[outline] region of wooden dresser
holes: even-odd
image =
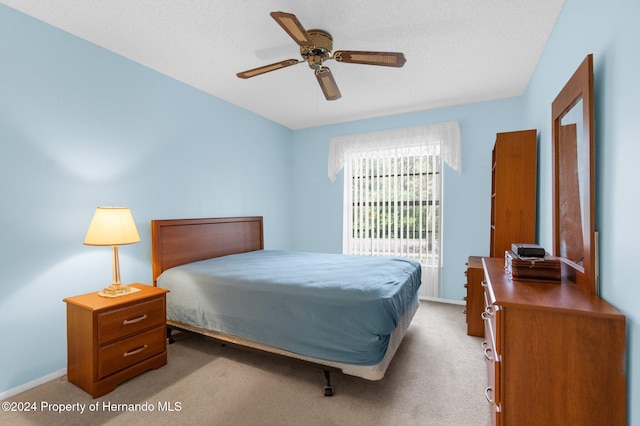
[[[84,390],[95,398],[107,394],[123,382],[147,370],[159,368],[167,363],[166,338],[166,290],[141,284],[133,284],[132,287],[140,288],[139,292],[115,298],[100,297],[97,292],[66,298],[67,310],[68,381]]]
[[[485,310],[482,315],[485,327],[484,347],[489,383],[485,394],[490,403],[494,425],[518,426],[529,425],[588,425],[607,426],[626,425],[625,345],[625,318],[618,310],[598,297],[589,295],[567,280],[557,284],[534,282],[512,281],[505,272],[503,258],[483,258],[485,276],[484,289]]]
[[[484,271],[481,257],[474,256],[470,256],[466,265],[467,268],[465,272],[466,278],[465,286],[466,290],[465,302],[466,304],[465,308],[467,328],[467,334],[473,336],[484,337],[484,324],[481,315],[484,309],[483,296],[483,288],[481,284],[484,280]]]

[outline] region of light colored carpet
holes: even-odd
[[[490,424],[489,407],[484,395],[487,378],[480,338],[467,336],[462,306],[428,301],[423,301],[392,363],[382,381],[369,381],[332,372],[335,394],[332,398],[323,396],[324,376],[321,369],[284,358],[227,347],[200,336],[184,333],[168,348],[168,364],[160,369],[143,374],[121,385],[113,392],[95,400],[62,377],[6,400],[33,404],[37,411],[19,413],[0,411],[0,424],[23,425],[169,425],[184,424],[229,425],[392,425],[482,426]],[[72,412],[58,413],[53,410],[56,404],[85,405],[84,413]],[[126,404],[140,404],[135,411],[126,411]],[[91,403],[98,409],[90,412]],[[150,406],[154,411],[143,411]]]

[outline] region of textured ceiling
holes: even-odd
[[[565,0],[327,0],[323,1],[244,0],[0,0],[4,4],[155,70],[292,129],[298,129],[341,122],[502,98],[523,94]],[[311,69],[304,63],[244,80],[235,77],[237,72],[286,59],[299,57],[299,48],[269,15],[272,10],[294,13],[306,29],[319,28],[333,34],[334,50],[402,51],[408,60],[402,69],[327,61],[343,96],[340,100],[326,102]]]

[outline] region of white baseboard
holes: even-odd
[[[449,299],[440,298],[434,297],[430,297],[420,296],[419,299],[422,300],[438,302],[459,305],[465,305],[466,303],[465,301],[461,301]]]
[[[0,393],[0,400],[6,399],[23,392],[36,387],[50,381],[63,376],[67,373],[67,368],[63,368],[46,375],[24,384]]]

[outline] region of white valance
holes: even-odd
[[[338,173],[344,167],[345,155],[349,152],[360,151],[408,150],[414,152],[422,152],[429,153],[431,147],[439,145],[443,161],[457,171],[461,171],[461,155],[460,132],[458,122],[449,122],[432,125],[421,126],[362,134],[335,137],[331,139],[329,152],[328,175],[331,181],[335,181]]]

